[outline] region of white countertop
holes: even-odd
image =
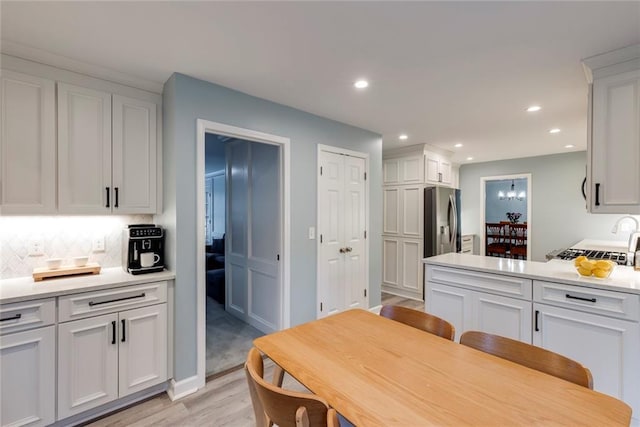
[[[171,280],[175,278],[175,273],[168,271],[137,275],[128,274],[120,267],[103,268],[99,274],[56,278],[35,282],[31,276],[0,280],[0,303],[4,304],[22,301],[96,290],[113,288],[156,281]]]
[[[572,261],[553,260],[546,262],[529,261],[455,253],[448,253],[423,259],[424,264],[429,264],[471,270],[510,275],[534,279],[607,290],[640,294],[640,271],[635,271],[632,267],[624,266],[616,266],[608,278],[604,279],[579,276]]]

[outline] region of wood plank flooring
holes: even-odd
[[[244,427],[255,426],[253,410],[243,369],[239,369],[208,381],[203,389],[178,401],[172,402],[165,393],[97,420],[87,425],[94,427],[153,427],[167,426],[193,427],[200,426],[233,427]],[[389,304],[400,305],[420,310],[424,309],[424,302],[409,299],[382,293],[382,304]],[[292,390],[305,391],[304,387],[289,376],[285,375],[284,387]],[[273,363],[267,360],[265,364],[265,375],[270,379],[273,369]]]

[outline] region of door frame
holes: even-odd
[[[364,251],[365,261],[366,265],[365,272],[365,279],[367,294],[365,301],[368,309],[370,297],[369,268],[369,262],[370,256],[369,252],[370,230],[370,173],[369,169],[370,165],[370,158],[369,153],[360,152],[333,146],[318,144],[317,147],[316,191],[317,195],[316,200],[316,293],[316,318],[320,318],[321,314],[319,302],[324,291],[321,287],[319,272],[321,267],[320,250],[321,252],[318,226],[320,219],[320,183],[319,176],[321,152],[326,151],[338,154],[347,155],[354,157],[363,158],[365,162],[365,171],[367,179],[365,181],[365,230],[367,234]]]
[[[205,225],[205,133],[211,133],[261,143],[280,146],[281,175],[281,234],[280,239],[281,253],[280,274],[281,280],[282,310],[280,314],[280,328],[284,329],[290,327],[290,159],[290,139],[288,138],[202,119],[197,119],[196,168],[196,257],[197,321],[197,376],[200,384],[205,384],[206,368],[206,295],[205,272],[205,237],[204,233]]]
[[[480,179],[480,253],[481,256],[485,256],[485,251],[486,229],[485,225],[486,207],[486,182],[489,181],[506,180],[523,179],[527,179],[527,255],[526,260],[531,260],[532,214],[532,190],[531,173],[519,173],[521,174],[516,174],[482,177]]]

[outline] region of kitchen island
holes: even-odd
[[[546,263],[451,253],[424,259],[425,269],[425,310],[447,320],[455,326],[457,339],[466,330],[479,330],[508,337],[536,345],[557,352],[580,362],[591,370],[594,380],[594,389],[623,400],[633,408],[634,426],[640,416],[640,367],[637,362],[640,358],[640,273],[627,266],[617,266],[607,279],[579,276],[572,261],[552,260]]]

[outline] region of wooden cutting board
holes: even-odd
[[[73,266],[63,266],[57,269],[39,268],[34,268],[33,275],[34,281],[40,281],[47,279],[73,275],[94,274],[99,274],[101,267],[98,263],[87,263],[86,265],[81,267]]]

